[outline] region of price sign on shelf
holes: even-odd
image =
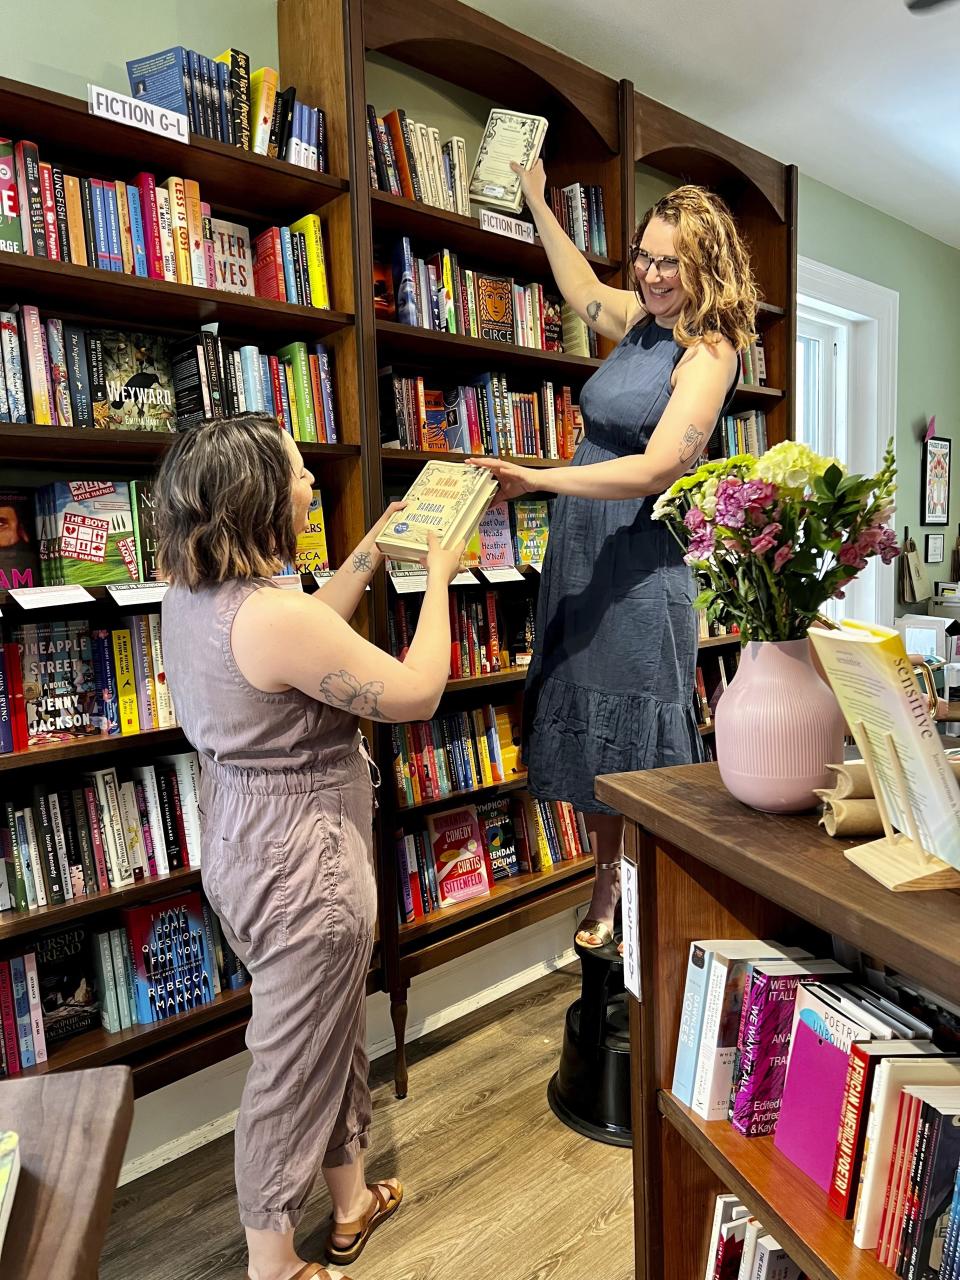
[[[69,585],[10,589],[10,596],[23,608],[28,610],[59,607],[75,604],[92,602],[94,598],[83,586],[76,584]]]
[[[157,603],[162,602],[169,584],[165,582],[151,582],[148,583],[108,584],[107,590],[112,600],[120,607]]]

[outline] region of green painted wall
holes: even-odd
[[[799,254],[896,290],[899,295],[899,348],[897,378],[897,452],[899,473],[898,524],[920,532],[920,438],[930,416],[937,415],[937,434],[949,436],[960,448],[960,361],[957,354],[956,322],[960,305],[960,251],[810,178],[801,176],[799,194]],[[960,454],[953,462],[952,525],[947,527],[947,551],[960,518]],[[949,570],[949,556],[943,568]]]
[[[180,44],[214,57],[232,44],[249,52],[253,66],[277,65],[276,0],[149,0],[4,0],[3,38],[0,42],[0,74],[86,99],[87,82],[129,93],[125,61]]]

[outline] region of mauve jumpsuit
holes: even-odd
[[[376,888],[372,849],[372,784],[355,717],[295,691],[273,694],[256,690],[241,674],[231,650],[231,630],[238,608],[257,589],[279,589],[264,580],[231,580],[219,586],[192,591],[172,585],[164,599],[162,640],[167,674],[180,722],[201,761],[202,884],[228,939],[252,976],[252,1012],[245,1040],[252,1057],[237,1121],[235,1167],[241,1221],[246,1227],[284,1231],[296,1227],[321,1163],[329,1167],[352,1163],[367,1145],[371,1112],[365,1044],[365,991],[376,913]]]

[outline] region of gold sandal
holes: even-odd
[[[360,1219],[350,1222],[341,1222],[331,1219],[331,1225],[325,1246],[328,1261],[343,1265],[350,1264],[359,1257],[370,1237],[377,1227],[390,1218],[399,1208],[403,1198],[403,1186],[398,1182],[395,1189],[387,1183],[368,1184],[367,1189],[374,1196],[374,1202]],[[333,1235],[356,1236],[353,1244],[346,1248],[340,1248],[333,1243]],[[388,1192],[387,1196],[382,1195],[381,1186]]]
[[[581,922],[575,934],[575,944],[589,950],[598,950],[607,946],[614,941],[614,935],[613,928],[602,921],[588,917]],[[613,862],[595,864],[595,871],[615,869],[620,869],[620,860]],[[588,942],[583,940],[581,934],[598,938],[600,942]]]

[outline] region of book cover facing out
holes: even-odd
[[[54,517],[54,555],[59,564],[64,582],[85,585],[136,581],[138,573],[129,486],[125,481],[56,481],[49,489]]]
[[[478,822],[476,809],[471,805],[451,811],[428,816],[429,837],[436,870],[438,890],[441,907],[489,893],[492,877]]]
[[[158,1022],[210,1002],[213,998],[212,958],[207,945],[200,894],[189,892],[154,903],[128,908],[123,913],[134,972],[134,983],[138,1020],[143,1023]]]
[[[95,989],[93,959],[88,928],[81,923],[36,938],[36,958],[45,1038],[49,1046],[83,1033],[100,1025],[99,1008]]]
[[[25,489],[0,488],[0,589],[5,590],[40,585],[40,568],[39,549],[36,541],[32,492]]]
[[[377,545],[384,554],[399,560],[415,559],[425,554],[428,548],[428,533],[434,531],[443,547],[451,547],[474,531],[497,488],[497,482],[486,470],[455,463],[430,461],[424,467],[405,496],[405,508],[390,519],[377,539]]]
[[[109,428],[173,432],[176,428],[176,411],[174,402],[172,369],[168,344],[160,335],[102,331],[98,334],[103,358],[103,371],[109,408],[108,423]]]

